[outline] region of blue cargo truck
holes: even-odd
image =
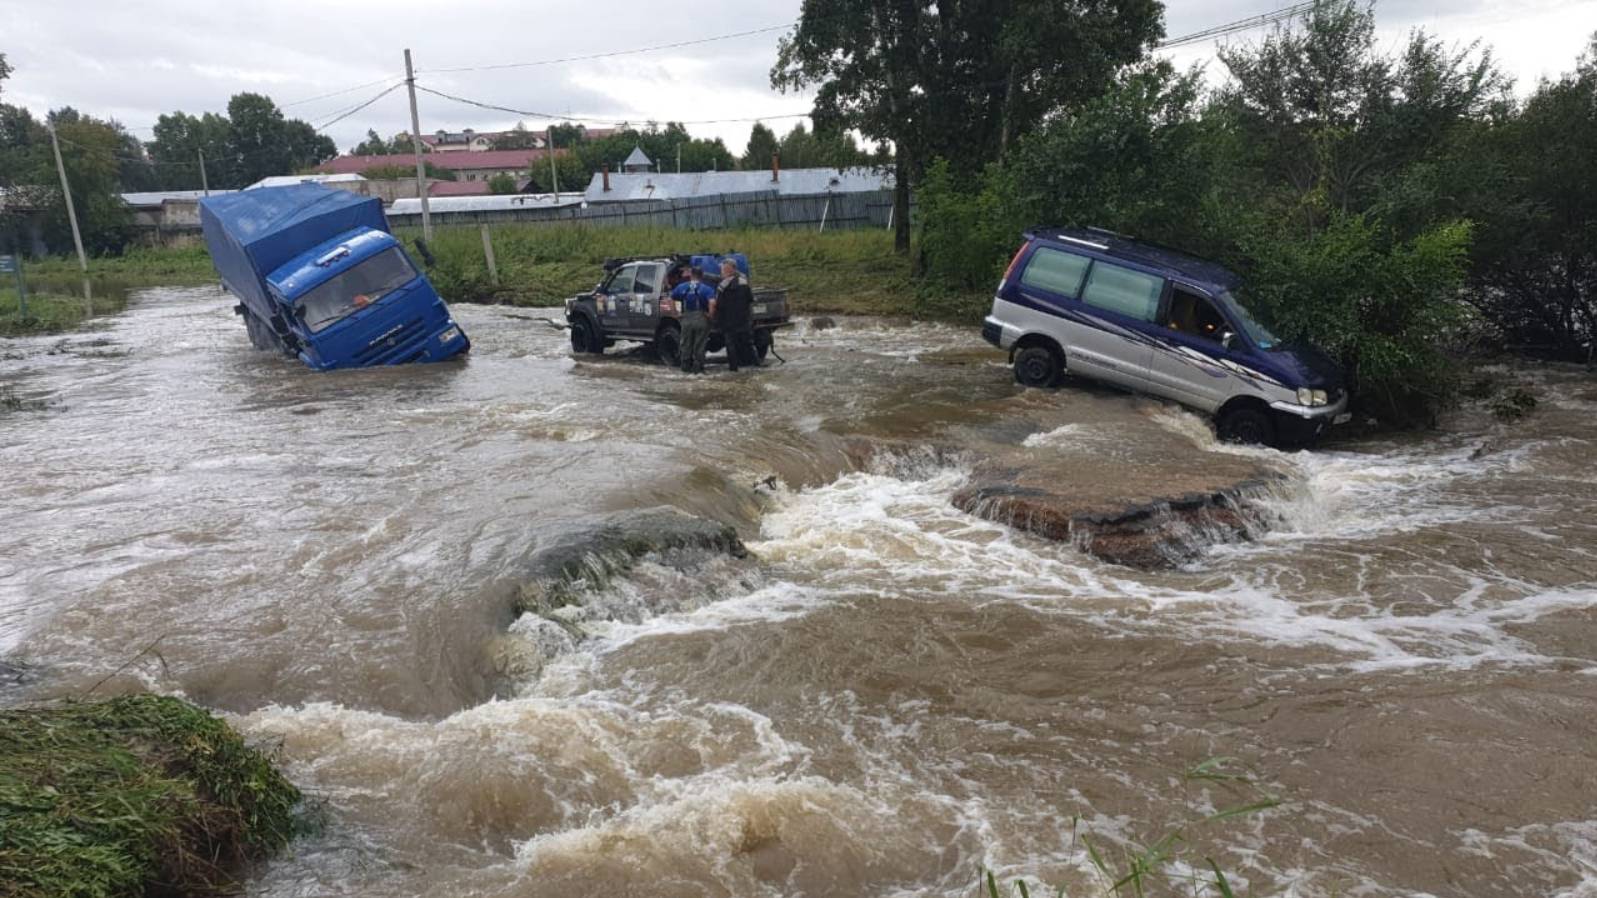
[[[214,265],[226,289],[240,300],[233,310],[243,318],[252,343],[257,349],[278,351],[318,370],[441,361],[468,351],[469,341],[425,276],[421,274],[389,229],[380,200],[312,184],[245,190],[200,201],[202,230]]]

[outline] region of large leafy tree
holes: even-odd
[[[161,180],[161,186],[170,189],[198,189],[205,183],[218,188],[230,188],[241,186],[236,159],[232,150],[232,124],[225,116],[209,112],[196,116],[179,111],[159,116],[153,130],[154,138],[149,147],[149,152],[156,164]],[[202,181],[199,164],[202,154],[205,162],[207,181]]]
[[[244,92],[231,98],[226,116],[208,112],[196,117],[180,111],[158,117],[149,149],[164,187],[171,189],[196,189],[202,186],[198,165],[200,152],[204,154],[209,185],[214,188],[241,188],[266,176],[288,174],[308,169],[336,155],[335,143],[301,120],[286,118],[268,96]]]
[[[1156,0],[863,0],[807,0],[795,31],[782,41],[770,79],[780,90],[816,87],[815,124],[824,132],[858,131],[870,140],[890,142],[894,147],[896,245],[907,253],[909,185],[934,158],[946,159],[959,172],[976,173],[1047,116],[1100,94],[1120,68],[1139,59],[1162,34],[1162,5]]]

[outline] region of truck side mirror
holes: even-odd
[[[436,260],[423,238],[417,237],[414,241],[418,252],[427,268],[435,267]]]
[[[1231,331],[1227,330],[1222,332],[1221,337],[1221,343],[1222,347],[1228,350],[1232,349],[1235,341],[1236,334]]]

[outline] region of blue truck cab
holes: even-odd
[[[1321,436],[1329,427],[1348,420],[1344,372],[1321,351],[1309,345],[1284,343],[1253,317],[1241,299],[1244,286],[1237,275],[1216,264],[1171,249],[1099,229],[1038,228],[1028,232],[999,285],[983,329],[984,339],[1009,352],[1017,382],[1032,387],[1056,387],[1066,373],[1177,402],[1213,417],[1223,440],[1299,446]]]
[[[242,317],[255,348],[279,351],[319,370],[448,360],[468,350],[471,344],[437,293],[389,230],[379,200],[316,185],[254,189],[201,200],[202,227],[214,265],[225,287],[239,299],[234,311]]]

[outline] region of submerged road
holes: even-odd
[[[1292,454],[1217,446],[1203,420],[1167,405],[1094,389],[1024,392],[970,329],[846,320],[829,331],[801,326],[778,345],[791,364],[749,374],[689,378],[623,353],[573,359],[562,334],[487,307],[456,308],[475,345],[464,363],[319,375],[255,351],[215,289],[155,289],[95,330],[0,345],[0,383],[26,404],[0,416],[0,661],[28,672],[5,700],[74,695],[126,664],[108,687],[173,691],[225,712],[252,738],[280,745],[285,772],[326,804],[329,824],[251,880],[254,895],[968,895],[981,867],[1086,891],[1100,882],[1080,835],[1114,855],[1180,830],[1181,853],[1160,866],[1155,893],[1183,894],[1212,856],[1243,895],[1597,895],[1597,505],[1597,383],[1575,371],[1521,369],[1543,400],[1528,421],[1511,427],[1465,408],[1438,433]],[[1161,486],[1270,473],[1253,542],[1216,545],[1175,571],[1132,571],[956,510],[951,499],[995,459],[1130,495],[1160,495]],[[646,555],[551,618],[515,615],[548,552],[638,511],[669,509],[735,526],[753,557],[689,551]],[[1269,799],[1272,808],[1204,824],[1204,816]]]

